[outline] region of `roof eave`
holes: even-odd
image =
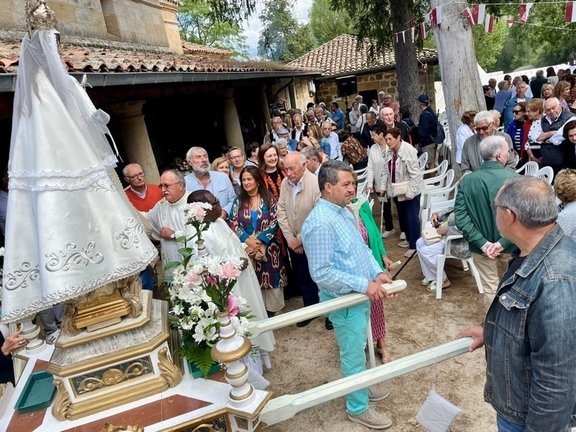
[[[365,69],[361,69],[353,71],[344,71],[336,74],[330,75],[322,75],[315,79],[320,81],[324,80],[328,80],[351,75],[361,75],[387,71],[396,69],[396,64],[392,65],[377,66]],[[438,58],[431,58],[423,61],[419,59],[419,63],[424,64],[438,65]]]
[[[185,83],[194,83],[221,82],[256,79],[271,78],[309,77],[313,78],[320,75],[321,71],[251,71],[249,72],[137,72],[128,72],[124,73],[110,72],[103,73],[99,72],[72,72],[69,74],[80,82],[86,74],[88,84],[92,87],[103,87],[158,84]],[[0,93],[14,92],[16,87],[16,78],[17,74],[11,73],[9,74],[0,74]]]

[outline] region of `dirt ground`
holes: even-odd
[[[385,311],[387,326],[387,349],[393,360],[451,341],[461,329],[482,322],[484,313],[483,301],[469,272],[464,272],[459,260],[447,260],[446,271],[453,287],[444,290],[441,301],[436,299],[434,294],[419,284],[422,277],[417,257],[414,257],[397,278],[406,280],[408,287],[398,297],[387,302]],[[434,386],[439,394],[463,410],[449,429],[453,432],[489,432],[496,431],[494,410],[483,400],[483,387],[485,380],[484,349],[471,353],[467,353],[387,382],[392,396],[374,405],[391,416],[394,423],[388,431],[426,431],[417,422],[415,417],[428,395],[429,390]],[[333,331],[324,330],[324,320],[319,318],[303,329],[291,326],[275,332],[277,345],[272,357],[273,368],[264,374],[271,383],[270,389],[276,396],[297,393],[339,378],[340,374],[338,351]],[[275,432],[341,432],[367,431],[366,427],[350,422],[346,417],[344,399],[340,398],[301,412],[291,419],[261,430]],[[393,261],[403,258],[404,249],[397,247],[399,232],[385,240],[388,253]],[[301,307],[301,298],[287,300],[287,311]]]

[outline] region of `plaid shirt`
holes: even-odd
[[[366,293],[369,281],[374,279],[382,271],[368,247],[363,241],[351,211],[323,199],[320,199],[304,223],[302,230],[302,238],[309,265],[311,277],[317,284],[322,292],[332,297],[337,297],[354,292]]]

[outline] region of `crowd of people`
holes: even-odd
[[[468,159],[462,161],[465,141],[480,127],[488,126],[501,132],[510,142],[513,153],[509,163],[520,169],[527,161],[533,161],[542,166],[551,166],[556,174],[563,168],[576,168],[576,131],[570,136],[570,130],[576,130],[576,75],[569,70],[558,69],[557,73],[552,66],[545,70],[538,70],[530,80],[525,74],[512,79],[511,75],[505,75],[503,80],[499,82],[492,78],[483,88],[488,112],[492,113],[492,118],[485,115],[483,119],[479,117],[480,126],[476,124],[475,111],[467,111],[463,113],[456,138],[457,152],[456,162],[463,163],[467,168]]]
[[[159,185],[148,183],[141,165],[130,163],[122,171],[127,198],[142,215],[152,240],[158,244],[163,264],[180,260],[178,239],[188,232],[183,210],[188,202],[204,202],[213,206],[207,217],[212,223],[204,238],[208,253],[244,256],[250,263],[236,289],[245,297],[256,320],[282,312],[289,297],[301,296],[304,307],[355,292],[367,294],[371,302],[330,312],[323,323],[327,331],[334,330],[344,377],[366,369],[366,328],[371,325],[373,343],[383,362],[387,360],[384,298],[390,297],[383,285],[391,281],[389,270],[398,263],[389,256],[385,243],[395,232],[393,210],[395,206],[401,247],[406,248],[405,258],[419,257],[424,287],[436,291],[436,259],[443,249],[443,241],[429,244],[422,238],[420,199],[425,187],[419,155],[428,154],[428,169],[437,166],[437,119],[426,94],[416,99],[421,111],[417,125],[410,120],[410,113],[382,91],[368,109],[359,95],[347,114],[334,101],[328,110],[324,104],[310,104],[304,112],[275,113],[263,143],[248,143],[245,148],[233,147],[211,162],[206,148],[192,146],[186,154],[188,172],[170,168],[162,172]],[[498,369],[502,356],[513,356],[513,367],[529,370],[523,377],[527,392],[540,371],[554,375],[554,384],[566,377],[549,371],[548,358],[562,363],[562,374],[576,367],[576,355],[558,347],[565,339],[572,348],[576,325],[576,313],[566,309],[573,301],[573,277],[562,264],[548,265],[548,259],[563,253],[574,254],[574,243],[562,234],[576,238],[576,165],[576,120],[570,95],[572,75],[534,80],[527,84],[522,78],[485,88],[486,98],[494,98],[494,111],[465,111],[457,134],[457,161],[463,173],[453,207],[432,215],[431,222],[440,236],[462,233],[463,239],[452,243],[452,256],[473,259],[480,275],[490,321],[482,328],[475,327],[460,333],[474,338],[473,349],[487,343],[488,369],[505,381],[518,372]],[[369,407],[369,402],[385,399],[390,393],[385,386],[375,386],[348,394],[345,405],[350,420],[374,429],[384,429],[393,424],[388,416]],[[498,424],[543,424],[540,415],[550,413],[552,408],[537,412],[516,394],[517,409],[501,403],[509,390],[491,378],[488,398],[498,412]],[[530,160],[555,168],[555,190],[539,179],[518,175],[514,170]],[[3,339],[2,357],[7,357],[23,343],[18,334]],[[255,343],[266,352],[274,350],[273,334],[263,334]],[[505,276],[501,280],[497,262],[518,252]],[[141,274],[144,288],[155,289],[154,271],[150,267]],[[384,230],[378,227],[371,204],[371,196],[381,205]],[[564,281],[555,301],[545,299],[558,276]],[[570,417],[556,411],[554,421],[567,427]],[[553,328],[553,346],[549,346],[542,329]],[[571,398],[576,392],[576,384],[562,387]],[[40,317],[48,326],[57,319],[58,310],[55,317]],[[297,322],[299,329],[308,326],[313,319]],[[442,289],[452,285],[444,272]],[[541,397],[546,398],[545,385],[538,383]],[[529,88],[543,97],[529,99]],[[561,212],[550,202],[558,196]],[[553,321],[546,308],[555,310]],[[528,316],[535,318],[526,329]],[[516,430],[545,430],[535,427]],[[170,271],[163,276],[170,281]]]

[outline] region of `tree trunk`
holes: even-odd
[[[393,43],[394,49],[400,106],[409,105],[411,116],[417,122],[420,112],[417,102],[417,98],[420,93],[418,74],[418,65],[416,47],[413,41],[411,41],[407,33],[405,43],[400,36],[398,43]],[[406,24],[413,20],[412,12],[414,8],[413,0],[391,0],[390,4],[392,27],[394,32],[405,30],[407,26]]]
[[[461,13],[468,5],[464,2],[453,2],[449,0],[431,0],[431,7],[440,9],[438,15],[441,19],[440,25],[433,30],[437,46],[444,96],[452,146],[451,153],[454,169],[459,175],[459,168],[455,162],[456,158],[456,144],[455,137],[457,129],[461,123],[460,119],[464,111],[473,110],[485,110],[486,106],[479,75],[471,27],[469,22]]]

